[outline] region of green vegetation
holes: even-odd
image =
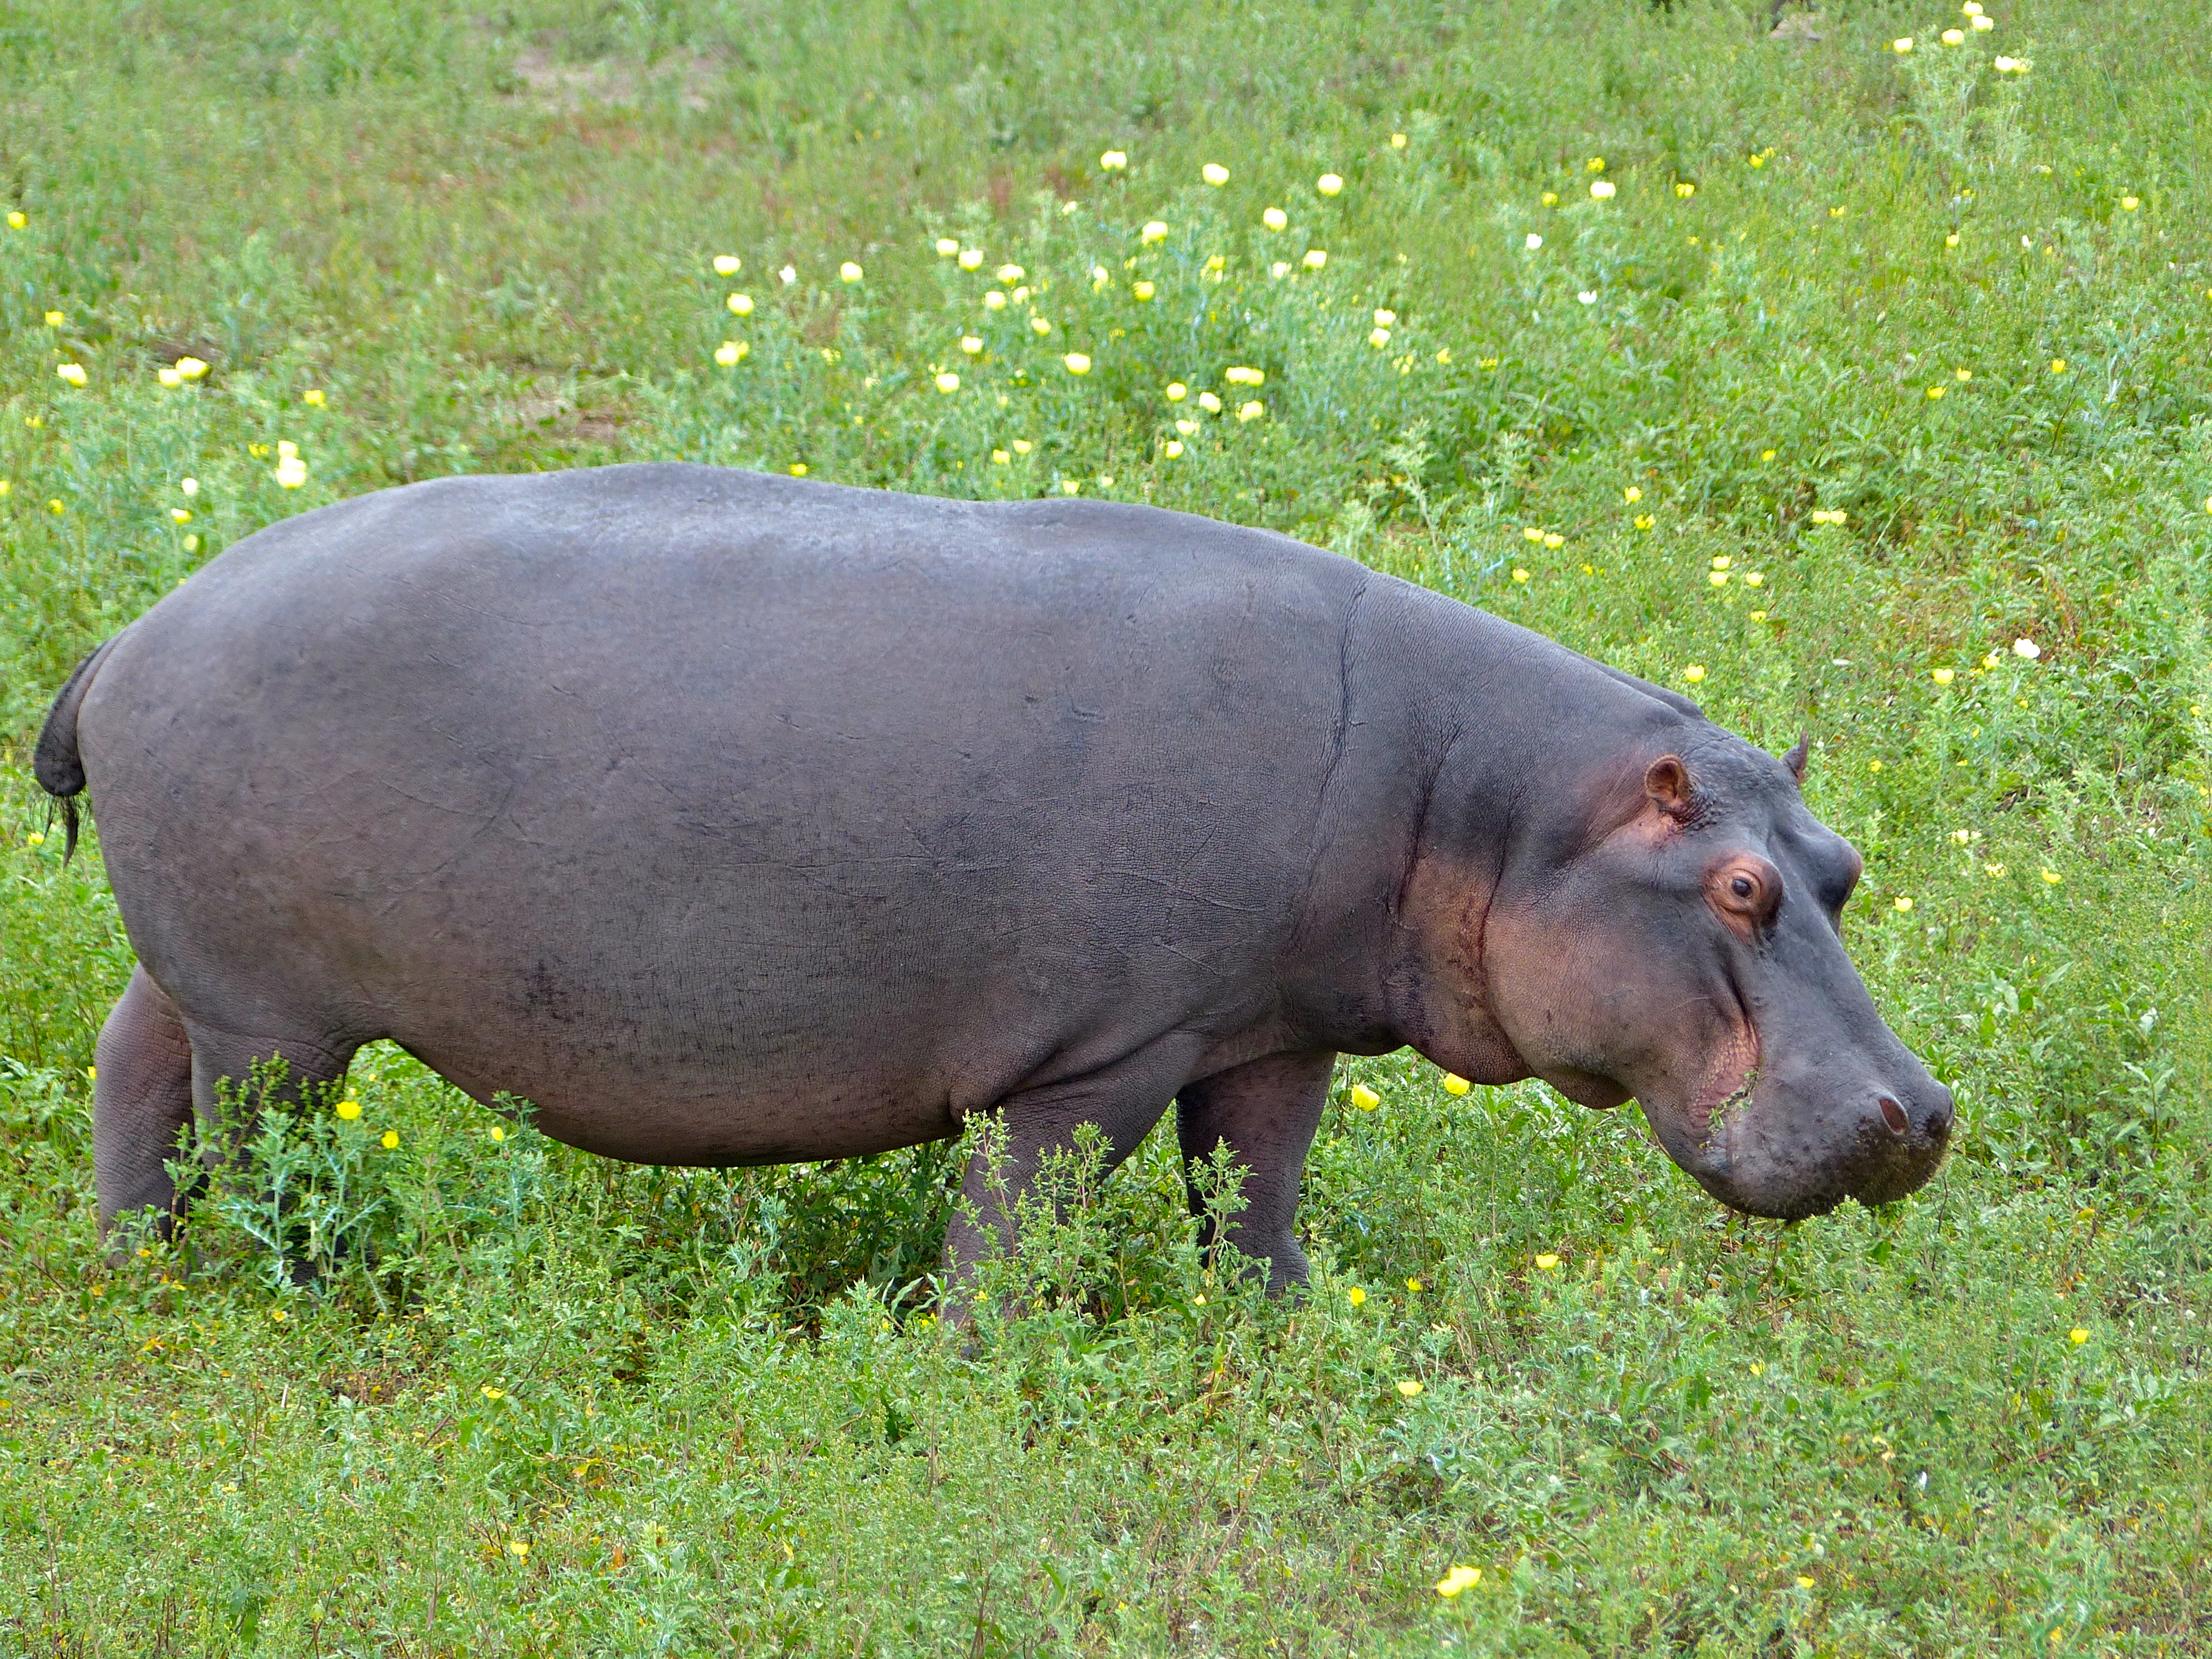
[[[1011,7],[525,0],[484,15],[405,0],[316,9],[21,3],[1,32],[0,394],[0,1653],[900,1653],[2156,1654],[2208,1646],[2208,890],[2212,685],[2212,45],[2198,6],[1993,0],[1990,32],[1936,3],[1844,3],[1769,40],[1765,5]],[[64,869],[26,764],[37,721],[71,661],[228,544],[284,513],[424,476],[680,456],[952,495],[1111,495],[1279,528],[1429,583],[1701,698],[1713,715],[1771,748],[1812,733],[1811,802],[1869,861],[1847,935],[1881,1006],[1960,1098],[1958,1153],[1916,1200],[1783,1229],[1720,1216],[1623,1114],[1587,1115],[1532,1085],[1455,1097],[1410,1055],[1350,1065],[1308,1173],[1314,1296],[1273,1308],[1198,1261],[1170,1146],[1154,1143],[998,1277],[972,1341],[927,1317],[952,1147],[839,1165],[722,1173],[624,1168],[505,1128],[388,1050],[356,1065],[357,1115],[276,1119],[171,1248],[105,1266],[94,1219],[86,1066],[130,957],[94,856]]]

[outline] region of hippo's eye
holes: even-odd
[[[1707,891],[1710,902],[1724,921],[1741,933],[1771,925],[1780,899],[1779,878],[1754,857],[1731,858],[1707,875]]]

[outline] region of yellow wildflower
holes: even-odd
[[[400,1138],[396,1129],[388,1129],[380,1136],[380,1144],[386,1151],[396,1149],[398,1146]]]
[[[2068,1332],[2069,1342],[2075,1346],[2085,1345],[2089,1340],[2092,1334],[2087,1328],[2076,1327]]]
[[[1643,493],[1638,486],[1630,485],[1624,489],[1624,503],[1633,505],[1641,500]]]
[[[1032,316],[1030,324],[1033,332],[1040,336],[1048,335],[1051,331],[1052,325],[1048,319],[1041,316]]]
[[[2045,883],[2054,885],[2062,884],[2064,878],[2061,872],[2045,867],[2040,872],[2042,878]]]
[[[1250,400],[1240,405],[1237,412],[1239,422],[1249,422],[1262,417],[1265,413],[1265,404],[1258,400]]]
[[[81,365],[74,362],[67,362],[57,366],[56,372],[58,377],[73,386],[82,388],[87,383],[87,373]]]
[[[1334,198],[1344,189],[1344,181],[1341,177],[1332,173],[1322,174],[1317,180],[1316,187],[1319,193],[1326,197]]]
[[[949,394],[957,392],[961,384],[959,374],[950,371],[938,373],[933,378],[933,384],[941,393]]]
[[[934,250],[939,256],[947,258],[957,258],[961,246],[956,238],[939,238],[934,244]],[[718,258],[715,265],[718,271],[721,270],[720,262]]]
[[[1372,330],[1369,337],[1370,343],[1375,349],[1381,349],[1386,348],[1391,338],[1391,332],[1388,328],[1377,326]]]
[[[723,367],[733,367],[749,355],[750,347],[747,342],[725,340],[717,349],[714,355],[715,362]]]
[[[963,354],[972,356],[979,355],[983,348],[983,342],[977,337],[968,335],[961,337],[958,343],[959,348]]]
[[[1011,286],[1022,281],[1025,274],[1024,268],[1018,264],[1007,263],[999,267],[995,274],[1000,283]]]
[[[1530,579],[1530,574],[1525,568],[1515,567],[1511,572],[1512,580],[1519,583],[1527,583]]]
[[[755,308],[753,301],[749,295],[734,292],[728,295],[726,302],[729,311],[738,316],[750,315]]]
[[[1704,664],[1693,663],[1686,667],[1682,672],[1683,678],[1692,684],[1699,684],[1705,678],[1706,671]]]
[[[1128,159],[1126,152],[1116,149],[1109,149],[1102,154],[1099,163],[1102,171],[1118,171],[1126,169]]]
[[[1207,162],[1201,167],[1201,177],[1207,185],[1217,187],[1224,185],[1228,182],[1230,175],[1229,170],[1225,166],[1214,162]]]
[[[1416,1379],[1402,1379],[1396,1385],[1397,1391],[1404,1397],[1410,1400],[1419,1396],[1424,1390],[1424,1384]]]
[[[1017,454],[1024,455],[1030,453],[1034,447],[1030,440],[1023,439],[1014,441],[1012,447]]]
[[[1156,293],[1155,284],[1148,280],[1139,280],[1132,285],[1131,293],[1135,299],[1141,302],[1149,301]]]
[[[1310,249],[1304,254],[1302,264],[1307,270],[1320,270],[1325,267],[1328,258],[1327,252],[1318,249]]]
[[[64,313],[58,310],[49,309],[44,313],[44,319],[47,326],[57,328],[62,327],[65,321]]]
[[[1088,374],[1091,367],[1091,360],[1088,355],[1079,352],[1071,352],[1065,355],[1063,361],[1068,372],[1078,376]]]
[[[1258,386],[1265,383],[1264,371],[1247,366],[1231,366],[1225,369],[1224,378],[1230,384]]]
[[[525,1540],[519,1539],[509,1539],[507,1548],[519,1559],[526,1559],[530,1552],[530,1545]]]
[[[972,271],[981,267],[985,257],[983,251],[977,248],[966,248],[959,253],[957,262],[961,269]]]
[[[1350,1102],[1357,1108],[1363,1110],[1373,1110],[1379,1107],[1382,1099],[1379,1094],[1364,1084],[1355,1084],[1350,1092]]]
[[[1940,39],[1944,45],[1955,46],[1963,44],[1966,37],[1964,32],[1956,28],[1942,30]]]
[[[1544,535],[1542,544],[1548,550],[1555,550],[1564,545],[1565,537],[1560,532],[1547,532]]]
[[[1694,196],[1697,188],[1694,184],[1687,181],[1680,181],[1674,185],[1674,192],[1678,198],[1686,199]]]
[[[1654,527],[1656,520],[1652,514],[1646,514],[1636,515],[1632,521],[1634,528],[1639,531],[1647,531]]]
[[[2067,368],[2067,362],[2063,358],[2054,357],[2049,361],[2048,371],[2052,374],[2063,374]]]
[[[864,274],[862,267],[855,262],[847,261],[841,264],[839,270],[840,279],[848,284],[861,283]]]
[[[489,1130],[489,1139],[495,1144],[502,1143],[506,1138],[506,1130],[502,1125],[495,1124]]]
[[[1914,901],[1910,896],[1900,896],[1895,901],[1895,908],[1901,913],[1909,913],[1914,906]]]
[[[993,465],[1004,465],[1010,464],[1010,458],[1007,450],[995,448],[991,452],[990,459]]]
[[[1455,1565],[1435,1585],[1437,1593],[1447,1598],[1455,1597],[1480,1582],[1481,1570],[1474,1566]]]
[[[1455,1073],[1446,1073],[1442,1081],[1442,1086],[1447,1093],[1457,1097],[1466,1096],[1470,1091],[1471,1085],[1468,1079]]]
[[[1560,1259],[1557,1254],[1550,1253],[1541,1253],[1534,1257],[1534,1265],[1539,1271],[1548,1272],[1553,1270],[1559,1266]]]
[[[358,1119],[362,1112],[360,1103],[356,1099],[346,1098],[337,1103],[335,1109],[336,1114],[340,1119],[349,1121]]]
[[[1169,459],[1176,459],[1181,457],[1184,452],[1184,446],[1181,440],[1169,440],[1164,447],[1164,455]]]
[[[1346,1298],[1350,1304],[1355,1308],[1363,1305],[1367,1297],[1364,1290],[1357,1285],[1349,1288],[1346,1292]]]
[[[1601,179],[1593,181],[1589,187],[1591,198],[1601,201],[1610,199],[1616,194],[1616,186],[1612,180]]]
[[[1140,243],[1148,245],[1164,241],[1170,230],[1165,222],[1155,220],[1146,223],[1140,230]]]
[[[20,210],[13,210],[7,215],[7,222],[9,228],[20,230],[25,228],[27,223],[27,216]]]
[[[2121,198],[2120,204],[2124,210],[2134,211],[2140,206],[2139,198],[2132,195],[2127,195]]]
[[[190,355],[178,358],[173,366],[182,378],[188,380],[195,380],[204,377],[209,371],[209,365],[204,361]]]
[[[1407,135],[1402,132],[1395,132],[1390,135],[1389,141],[1390,146],[1395,149],[1403,149],[1407,148],[1409,142]]]
[[[1279,233],[1287,228],[1288,219],[1285,210],[1278,207],[1269,207],[1262,213],[1262,222],[1268,230]]]
[[[1164,393],[1167,399],[1171,403],[1182,401],[1188,394],[1188,388],[1182,382],[1171,382],[1166,386]]]
[[[1222,411],[1223,404],[1218,395],[1207,390],[1200,393],[1197,400],[1202,409],[1210,413],[1218,414]]]

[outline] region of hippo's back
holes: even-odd
[[[702,466],[655,465],[413,485],[285,520],[228,550],[118,639],[85,696],[78,730],[112,878],[141,960],[189,1018],[325,1023],[337,1043],[392,1036],[472,1092],[530,1097],[549,1131],[601,1151],[699,1162],[830,1156],[949,1133],[962,1112],[1036,1081],[1074,1075],[1174,1029],[1227,1031],[1261,1017],[1308,874],[1323,786],[1345,714],[1342,638],[1367,572],[1285,538],[1150,509],[1081,501],[985,505],[874,494]]]

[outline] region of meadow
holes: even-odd
[[[2212,1302],[2212,46],[2199,5],[1845,0],[1771,24],[1766,4],[981,6],[966,0],[524,0],[479,12],[406,0],[256,7],[13,0],[0,19],[0,1654],[2176,1654],[2209,1651]],[[1810,735],[1809,803],[1867,858],[1845,937],[1885,1014],[1959,1097],[1954,1154],[1913,1199],[1785,1227],[1723,1214],[1654,1147],[1634,1108],[1589,1114],[1534,1084],[1460,1093],[1411,1054],[1346,1063],[1306,1178],[1312,1293],[1274,1305],[1197,1253],[1170,1134],[1104,1182],[1079,1158],[1057,1176],[1079,1204],[1000,1264],[972,1335],[939,1324],[931,1283],[959,1147],[750,1172],[629,1168],[506,1127],[390,1048],[365,1052],[333,1109],[272,1115],[173,1242],[103,1255],[93,1201],[88,1067],[131,958],[90,835],[71,864],[27,768],[39,720],[72,663],[228,545],[281,515],[416,478],[679,458],[956,496],[1109,495],[1281,530],[1466,599],[1699,699],[1712,716],[1774,750]]]

